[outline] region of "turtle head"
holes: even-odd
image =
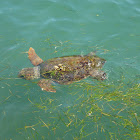
[[[99,80],[103,80],[107,79],[106,73],[103,71],[101,71],[97,69],[95,69],[95,70],[90,72],[90,76],[91,76],[95,79]]]
[[[31,80],[40,78],[40,68],[38,65],[37,67],[29,68],[24,68],[19,72],[18,77],[28,80]]]
[[[93,78],[99,80],[103,80],[107,79],[106,74],[104,71],[98,71],[96,72],[95,73],[95,74]]]

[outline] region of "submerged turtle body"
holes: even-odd
[[[25,68],[20,71],[19,76],[20,77],[21,77],[28,80],[40,78],[44,78],[45,79],[41,79],[38,84],[42,89],[50,92],[55,92],[55,88],[54,90],[51,85],[52,81],[58,82],[60,84],[69,84],[75,81],[78,81],[89,76],[91,76],[96,79],[98,80],[102,80],[106,79],[105,75],[107,75],[102,71],[100,70],[104,64],[106,60],[97,56],[93,53],[83,56],[78,55],[72,56],[67,56],[55,58],[48,60],[43,62],[43,61],[35,52],[33,48],[30,48],[28,54],[29,54],[29,58],[33,65],[37,66],[33,68]]]

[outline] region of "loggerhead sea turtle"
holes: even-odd
[[[85,78],[89,76],[93,77],[93,78],[98,80],[102,80],[106,79],[106,73],[100,70],[106,61],[106,60],[97,56],[92,52],[87,55],[81,56],[82,55],[67,56],[54,58],[43,62],[43,60],[36,54],[34,49],[29,47],[28,56],[31,62],[35,67],[29,68],[24,68],[20,71],[18,76],[22,78],[27,80],[31,80],[35,79],[42,78],[38,83],[42,90],[45,90],[49,92],[56,92],[56,91],[51,84],[54,81],[60,84],[65,84],[63,85],[69,84],[75,81],[78,81]]]

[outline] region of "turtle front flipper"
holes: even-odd
[[[42,63],[44,61],[36,54],[34,49],[30,47],[28,52],[28,56],[31,62],[34,66],[36,66]]]
[[[41,79],[38,83],[38,84],[41,88],[43,90],[50,92],[56,92],[56,91],[51,84],[52,82],[52,80],[45,79]]]
[[[101,80],[105,80],[106,78],[106,73],[103,71],[96,69],[90,72],[90,76],[94,78],[94,79]]]

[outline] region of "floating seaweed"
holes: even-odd
[[[140,105],[139,103],[140,89],[140,85],[136,83],[129,83],[129,87],[126,88],[127,84],[122,81],[117,85],[107,82],[96,82],[96,84],[90,84],[84,81],[77,83],[73,84],[74,88],[80,89],[82,84],[83,89],[76,93],[74,92],[66,95],[75,99],[71,105],[67,106],[62,104],[53,96],[49,99],[46,94],[46,98],[40,97],[39,101],[32,101],[29,96],[28,99],[29,101],[36,111],[34,113],[36,117],[36,123],[31,125],[32,126],[27,125],[24,129],[21,129],[18,131],[24,133],[24,135],[28,134],[30,138],[55,139],[72,139],[76,140],[83,139],[126,139],[140,139],[140,126],[139,109]]]

